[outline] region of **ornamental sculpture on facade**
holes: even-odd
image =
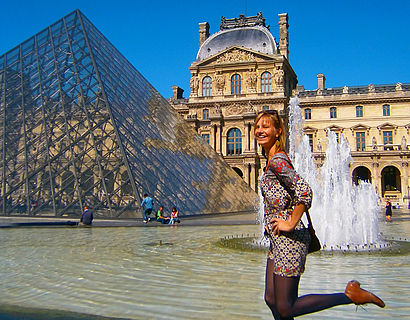
[[[262,12],[258,12],[256,16],[246,17],[242,14],[240,14],[239,18],[227,19],[223,16],[221,17],[220,30],[232,29],[235,28],[244,27],[261,26],[265,26],[265,19],[263,16]]]
[[[256,92],[257,79],[257,75],[255,71],[250,71],[246,80],[246,82],[248,87],[248,91],[251,92]]]
[[[276,86],[279,87],[283,85],[284,77],[284,71],[282,70],[278,70],[275,74],[274,78]]]
[[[250,61],[254,61],[257,59],[256,58],[252,53],[241,50],[235,49],[231,51],[221,55],[217,59],[216,63],[220,64],[221,63],[235,62]]]
[[[193,75],[191,78],[190,82],[191,94],[193,96],[197,96],[198,91],[199,83],[198,77]]]
[[[244,107],[236,103],[226,108],[226,114],[229,115],[239,115],[243,113],[244,111]]]
[[[217,91],[217,93],[222,94],[225,86],[225,78],[222,74],[218,73],[215,77],[215,84]]]

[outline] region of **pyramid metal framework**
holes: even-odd
[[[147,193],[153,197],[156,205],[163,205],[167,211],[174,205],[185,215],[254,210],[255,194],[225,162],[179,117],[168,103],[96,28],[80,11],[76,10],[0,57],[0,172],[1,180],[0,211],[2,215],[60,216],[72,214],[79,215],[84,204],[90,206],[98,217],[135,217],[143,194]]]

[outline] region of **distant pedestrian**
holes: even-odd
[[[391,202],[387,199],[386,202],[386,207],[385,205],[386,210],[385,213],[386,217],[386,221],[390,222],[391,221],[392,213],[392,206]]]
[[[86,206],[85,206],[83,211],[81,215],[80,221],[80,225],[89,226],[93,225],[92,224],[93,218],[93,212]]]
[[[150,215],[152,213],[153,207],[153,199],[146,194],[144,194],[144,198],[141,204],[141,208],[143,208],[143,222],[146,223],[151,220]]]

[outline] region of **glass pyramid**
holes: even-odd
[[[0,57],[0,170],[1,182],[0,215],[33,215],[49,216],[78,215],[84,205],[90,206],[98,217],[135,217],[143,194],[147,193],[153,198],[156,206],[163,205],[166,211],[175,205],[183,215],[247,211],[254,209],[256,195],[240,178],[176,113],[168,103],[97,29],[80,11],[76,10]]]

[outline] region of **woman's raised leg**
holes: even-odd
[[[274,277],[275,289],[276,307],[282,319],[291,319],[294,317],[330,308],[338,305],[349,304],[353,302],[343,293],[325,294],[311,294],[299,297],[298,296],[298,288],[300,277],[286,277],[275,275]]]

